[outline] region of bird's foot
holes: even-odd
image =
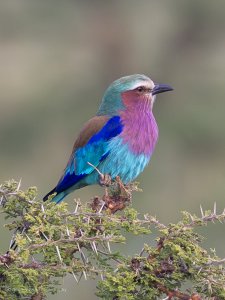
[[[119,176],[117,176],[111,183],[111,177],[108,175],[101,175],[103,176],[99,176],[99,183],[105,187],[105,192],[102,198],[96,197],[93,200],[91,204],[91,208],[96,212],[100,213],[104,210],[107,210],[112,214],[122,210],[130,204],[132,200],[132,191],[140,191],[136,182],[130,183],[126,185],[122,182]],[[105,186],[109,185],[109,187]]]
[[[115,181],[118,187],[118,189],[121,195],[127,196],[129,199],[131,196],[131,190],[130,192],[129,187],[126,186],[121,180],[119,176],[116,176]]]
[[[112,181],[111,176],[108,174],[101,174],[103,173],[99,174],[99,184],[102,186],[107,187],[111,185]]]
[[[105,202],[105,207],[112,213],[114,213],[120,210],[123,210],[126,206],[130,204],[131,198],[131,193],[128,188],[124,185],[119,176],[117,176],[110,185],[109,190],[107,188],[103,197],[103,201]]]
[[[107,187],[111,185],[112,181],[111,176],[109,174],[105,174],[101,173],[99,169],[91,163],[89,162],[86,163],[88,164],[94,168],[99,175],[99,183],[102,187],[103,186]]]

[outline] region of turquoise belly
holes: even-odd
[[[107,157],[98,165],[98,169],[101,173],[105,174],[109,174],[113,179],[117,176],[121,177],[122,182],[126,184],[134,180],[144,169],[150,160],[150,156],[143,154],[133,154],[130,150],[128,145],[123,143],[121,138],[117,137],[110,141],[108,145],[108,149],[109,153]],[[93,184],[94,182],[98,183],[98,174],[95,170],[93,173],[87,176],[85,181],[89,184]]]

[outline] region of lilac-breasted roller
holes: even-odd
[[[110,175],[113,180],[117,175],[125,185],[135,179],[144,169],[149,162],[154,150],[158,137],[158,127],[152,111],[156,95],[160,93],[173,90],[170,86],[165,84],[155,84],[151,79],[144,75],[136,74],[124,77],[113,82],[106,90],[96,116],[89,120],[84,126],[75,142],[70,158],[62,176],[55,188],[44,197],[44,201],[47,200],[49,195],[56,193],[52,200],[58,204],[64,197],[73,191],[85,186],[99,183],[99,172]]]

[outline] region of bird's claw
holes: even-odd
[[[128,187],[123,183],[119,176],[116,176],[115,180],[118,185],[118,187],[120,191],[121,195],[122,195],[122,194],[130,197],[131,196],[131,192],[130,192]]]
[[[107,187],[111,185],[112,181],[111,176],[108,174],[99,174],[99,183],[102,187],[103,186]]]

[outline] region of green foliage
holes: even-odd
[[[56,205],[49,200],[45,203],[36,199],[38,194],[36,188],[30,188],[26,191],[21,191],[18,183],[14,181],[3,183],[0,189],[0,198],[2,210],[8,222],[6,227],[15,232],[14,238],[16,243],[9,252],[0,256],[0,299],[44,299],[47,293],[56,293],[60,287],[60,279],[70,273],[78,283],[82,276],[92,278],[101,277],[97,287],[97,294],[100,299],[125,299],[129,300],[142,299],[157,299],[166,295],[170,299],[191,299],[196,300],[208,297],[207,299],[225,299],[225,269],[223,264],[225,261],[218,258],[213,250],[211,254],[201,247],[202,238],[195,230],[197,226],[203,226],[212,221],[225,221],[225,212],[218,214],[214,211],[201,212],[201,217],[193,216],[184,211],[182,220],[176,224],[163,225],[154,217],[145,214],[143,218],[131,207],[127,207],[119,213],[113,214],[120,200],[119,195],[115,193],[115,183],[113,187],[113,195],[116,196],[117,202],[113,203],[111,198],[104,196],[103,199],[94,198],[91,203],[83,205],[76,201],[74,211],[69,211],[66,202]],[[126,242],[126,232],[136,235],[144,234],[151,235],[151,227],[158,230],[158,235],[155,245],[145,244],[138,254],[128,257],[120,253],[111,251],[111,245]],[[132,190],[137,189],[133,187],[127,187],[129,196],[126,200],[123,189],[122,200],[127,203]],[[188,281],[191,290],[184,291]]]

